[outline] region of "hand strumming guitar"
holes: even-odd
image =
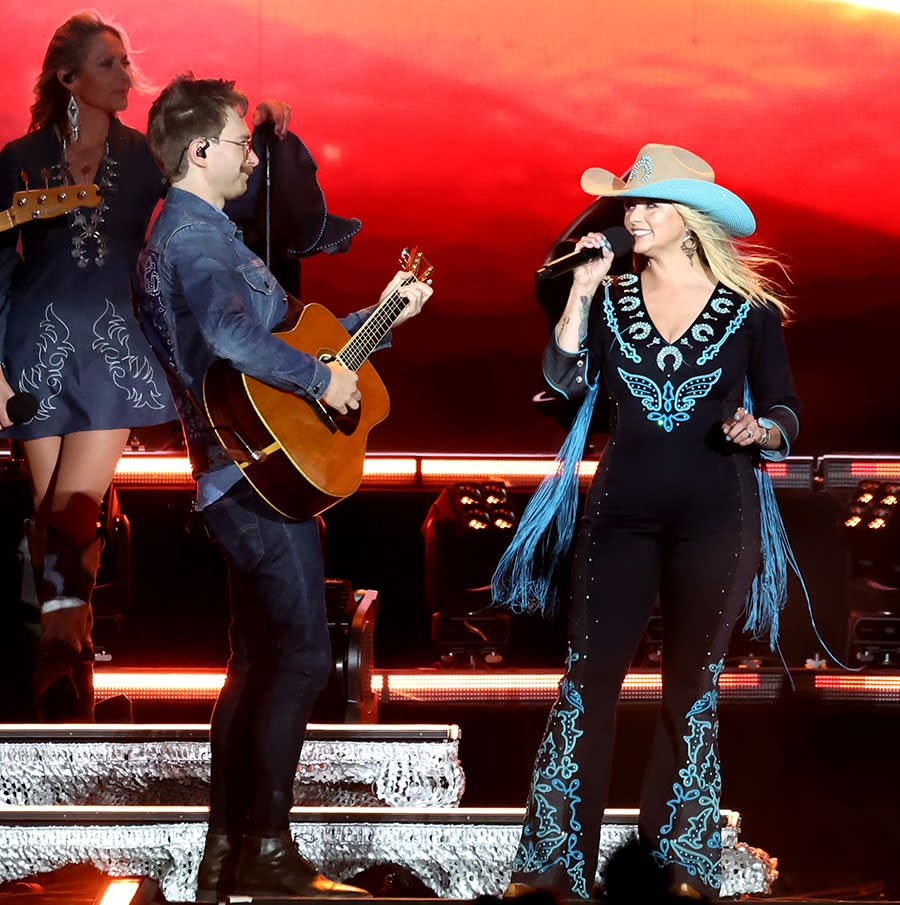
[[[329,384],[321,398],[322,402],[342,414],[346,414],[349,409],[359,409],[361,395],[358,389],[358,374],[354,371],[348,369],[335,360],[326,364],[331,373],[331,378]]]

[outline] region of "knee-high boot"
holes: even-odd
[[[47,529],[43,556],[33,560],[41,610],[42,635],[36,651],[35,686],[38,710],[44,720],[90,720],[93,716],[93,649],[91,639],[93,617],[89,601],[99,567],[103,541],[100,537],[83,546],[76,545],[66,533],[51,526]],[[41,540],[39,532],[35,532],[35,550],[39,547]]]

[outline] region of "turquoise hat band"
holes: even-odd
[[[738,238],[751,235],[756,230],[756,221],[749,207],[735,194],[721,186],[705,181],[689,179],[674,179],[660,181],[620,191],[612,191],[607,194],[611,197],[624,197],[649,198],[680,203],[701,211],[717,222],[731,235]]]

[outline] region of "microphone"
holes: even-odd
[[[20,424],[29,421],[38,411],[38,401],[34,395],[25,392],[15,394],[7,400],[6,405],[7,417],[15,424]]]
[[[602,255],[604,250],[602,246],[595,248],[583,248],[551,261],[536,271],[535,278],[539,280],[549,279],[571,271],[587,261]],[[602,233],[610,244],[614,257],[619,257],[627,253],[632,249],[634,242],[632,235],[622,226],[613,226]]]

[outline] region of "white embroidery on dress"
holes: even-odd
[[[115,310],[111,302],[107,298],[104,313],[97,318],[93,325],[94,340],[91,348],[103,356],[115,385],[124,391],[133,409],[148,408],[159,410],[166,408],[160,400],[161,394],[154,379],[152,365],[148,357],[133,355],[130,349],[130,336],[124,320]]]
[[[63,320],[55,313],[52,302],[46,308],[39,326],[39,337],[36,343],[37,355],[37,364],[21,372],[18,383],[20,392],[30,392],[38,398],[39,407],[34,419],[41,421],[47,420],[55,409],[53,401],[59,394],[62,388],[62,372],[69,354],[75,352],[75,346],[69,341],[70,330]]]

